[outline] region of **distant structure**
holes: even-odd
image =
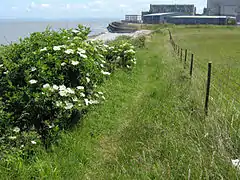
[[[126,15],[124,22],[130,22],[137,23],[142,22],[145,24],[161,24],[165,23],[180,24],[208,24],[221,25],[225,25],[229,24],[234,25],[236,24],[236,20],[240,20],[240,0],[208,0],[207,8],[204,8],[203,14],[196,14],[196,7],[192,4],[182,4],[184,5],[178,4],[168,5],[164,4],[160,5],[156,5],[150,4],[150,8],[149,11],[144,11],[141,16],[137,15]]]
[[[142,20],[141,15],[125,15],[125,20],[122,22],[133,23],[141,23]]]
[[[181,5],[177,4],[169,5],[156,5],[150,4],[150,9],[149,13],[167,13],[174,12],[183,13],[187,15],[195,15],[196,11],[196,9],[194,5],[192,4],[185,4]]]
[[[143,15],[142,19],[143,21],[143,23],[152,24],[160,24],[167,23],[169,18],[170,17],[172,16],[185,15],[184,13],[172,12],[168,12],[170,13],[156,13]]]
[[[150,4],[150,10],[148,11],[142,12],[142,19],[143,23],[152,24],[164,23],[167,22],[167,18],[171,16],[182,15],[195,15],[196,11],[196,9],[194,5],[192,4],[188,4],[180,5],[176,4],[172,5],[156,5]]]
[[[226,16],[232,16],[236,17],[237,21],[240,21],[240,0],[208,0],[207,3],[207,11],[208,15]]]
[[[172,16],[168,18],[168,23],[179,25],[182,24],[188,25],[203,24],[223,25],[225,25],[229,23],[229,21],[236,21],[236,19],[235,17],[223,16],[204,16],[200,15],[202,16]]]

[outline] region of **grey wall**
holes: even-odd
[[[208,0],[207,5],[209,13],[209,15],[222,15],[235,16],[240,15],[240,0]]]

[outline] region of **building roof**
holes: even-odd
[[[152,6],[194,6],[194,4],[149,4]]]
[[[140,16],[142,15],[132,14],[128,14],[126,15],[124,16]]]
[[[145,17],[152,16],[156,16],[169,15],[177,14],[179,12],[169,12],[167,13],[157,13],[144,15]]]
[[[212,18],[210,19],[217,18],[235,18],[237,17],[225,16],[171,16],[171,18],[197,18],[201,19],[201,18],[205,19],[210,18],[208,19]]]

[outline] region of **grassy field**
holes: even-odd
[[[189,53],[193,53],[195,57],[195,68],[194,72],[198,74],[199,72],[205,79],[207,72],[207,63],[211,61],[213,66],[212,81],[212,99],[220,98],[221,103],[224,102],[225,106],[233,105],[239,109],[240,103],[238,99],[238,95],[240,91],[240,61],[239,63],[240,55],[240,29],[237,27],[206,26],[194,27],[185,27],[181,26],[173,29],[173,34],[174,38],[177,44],[178,44],[184,49],[188,49]],[[188,58],[188,63],[190,62]]]
[[[86,117],[73,131],[63,133],[62,138],[58,145],[53,147],[51,152],[40,151],[36,158],[27,164],[20,160],[8,168],[0,166],[1,179],[121,179],[238,179],[240,172],[232,167],[231,159],[239,157],[239,130],[235,128],[236,119],[231,121],[228,117],[214,116],[204,117],[196,111],[201,108],[196,102],[191,80],[179,61],[175,56],[168,40],[168,33],[156,33],[147,41],[146,48],[142,49],[137,52],[138,65],[131,73],[120,71],[114,74],[101,90],[105,91],[107,100],[105,104],[92,108]],[[187,43],[181,35],[190,30],[181,30],[175,37],[182,45],[187,47]]]

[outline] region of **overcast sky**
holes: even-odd
[[[204,7],[206,7],[207,0],[33,0],[2,0],[0,8],[0,18],[56,18],[97,18],[123,18],[125,14],[139,14],[143,11],[149,10],[149,4],[194,4],[197,8],[197,12],[201,13]]]

